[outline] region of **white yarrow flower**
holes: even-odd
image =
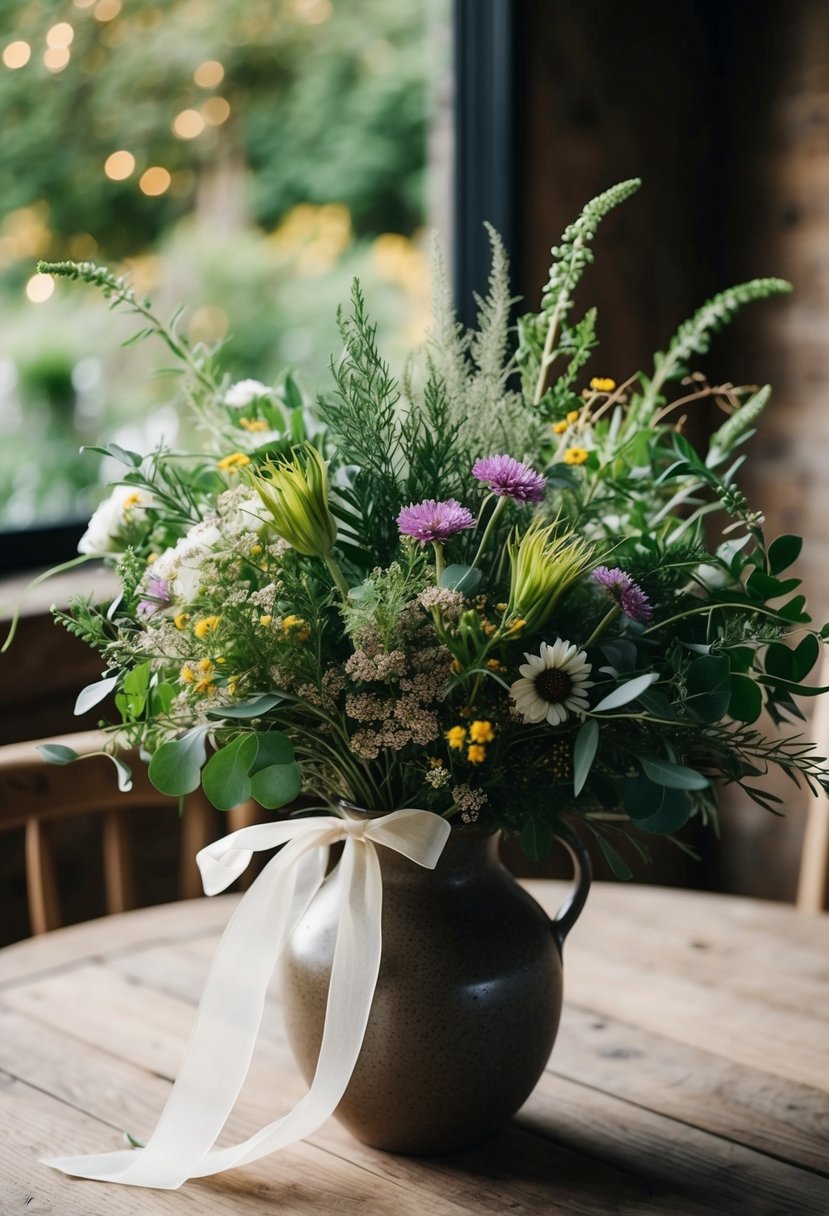
[[[247,379],[234,383],[226,392],[223,399],[226,406],[235,409],[243,409],[256,400],[271,395],[271,390],[265,385],[257,380]]]
[[[525,722],[538,723],[545,720],[554,726],[563,723],[570,714],[582,717],[588,708],[587,689],[593,687],[593,682],[588,679],[592,669],[586,661],[586,652],[578,649],[576,645],[559,638],[553,645],[542,641],[539,655],[524,654],[528,662],[518,668],[521,676],[510,688],[510,695]]]
[[[131,525],[140,525],[145,522],[147,508],[157,505],[154,496],[146,490],[131,485],[119,485],[114,488],[109,496],[100,504],[91,517],[85,533],[78,543],[78,551],[83,554],[104,556],[123,551],[126,541],[125,534]]]
[[[161,553],[148,569],[150,576],[167,580],[173,596],[178,601],[189,603],[196,597],[201,580],[201,566],[222,539],[222,535],[214,520],[208,519],[195,524],[174,546]]]

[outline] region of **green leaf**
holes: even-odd
[[[145,708],[152,670],[152,663],[148,661],[130,670],[125,677],[122,684],[122,690],[116,697],[116,705],[121,713],[124,721],[134,721],[140,718]]]
[[[540,860],[544,858],[551,848],[553,836],[552,828],[545,820],[532,816],[527,821],[520,835],[520,843],[523,850],[528,857],[533,860]]]
[[[602,642],[599,648],[611,666],[620,673],[627,673],[633,670],[637,664],[637,650],[635,644],[627,639],[617,639],[612,641]]]
[[[809,615],[804,610],[806,601],[804,595],[800,595],[795,597],[777,610],[777,614],[785,620],[794,623],[808,623],[811,619]]]
[[[133,787],[132,773],[129,767],[121,760],[117,757],[107,753],[108,757],[116,767],[118,787],[120,792],[129,792]]]
[[[731,697],[728,708],[729,716],[739,721],[747,723],[753,723],[758,719],[762,711],[762,693],[758,684],[748,676],[741,674],[732,674],[731,679]]]
[[[202,787],[207,798],[219,810],[226,811],[249,800],[252,793],[250,770],[256,759],[259,744],[256,734],[247,733],[240,735],[214,753],[205,765],[202,774]]]
[[[260,731],[255,734],[258,744],[258,750],[250,771],[254,774],[265,768],[274,765],[287,765],[294,761],[294,747],[289,737],[280,731]]]
[[[793,653],[784,643],[772,643],[767,648],[764,661],[765,670],[768,675],[787,680],[794,680],[794,668]]]
[[[785,534],[775,539],[768,548],[768,561],[771,574],[776,575],[790,567],[797,559],[802,549],[803,541],[801,537],[789,534]]]
[[[285,699],[279,694],[262,694],[242,702],[238,702],[231,706],[224,707],[220,710],[210,710],[207,715],[211,720],[234,719],[245,720],[261,716]]]
[[[654,717],[670,720],[678,720],[678,717],[669,699],[663,693],[656,689],[649,689],[639,695],[640,702],[647,712]]]
[[[481,571],[466,565],[454,564],[446,567],[440,577],[440,587],[452,590],[456,590],[467,596],[473,595],[481,581],[482,575]]]
[[[46,744],[39,745],[37,749],[44,758],[50,763],[59,765],[63,765],[71,763],[79,759],[79,753],[70,747],[58,744]]]
[[[651,780],[643,774],[625,779],[623,787],[623,806],[625,811],[631,819],[636,820],[648,818],[657,812],[660,808],[664,799],[665,791],[664,786]]]
[[[162,744],[153,755],[149,765],[148,774],[151,782],[160,792],[175,797],[186,795],[199,787],[202,767],[206,758],[206,740],[207,728],[199,726],[192,729],[179,739]]]
[[[792,681],[775,677],[759,676],[758,680],[762,685],[771,687],[779,691],[784,691],[799,696],[817,696],[829,691],[829,686],[808,686]]]
[[[596,705],[591,712],[596,713],[618,708],[634,700],[659,678],[657,673],[648,673],[619,685]]]
[[[687,821],[690,816],[692,808],[690,801],[684,793],[677,789],[666,789],[665,796],[659,809],[655,814],[648,818],[637,820],[637,826],[642,830],[650,833],[668,835],[680,829]]]
[[[73,712],[76,716],[80,716],[104,700],[116,687],[118,680],[118,676],[112,676],[89,685],[82,689],[76,700]]]
[[[800,681],[811,671],[818,659],[820,652],[820,644],[815,634],[807,634],[802,640],[793,653],[793,677],[796,681]]]
[[[802,580],[795,578],[780,580],[766,574],[760,570],[754,570],[746,582],[746,589],[751,596],[763,601],[771,600],[790,593],[800,585]]]
[[[692,663],[687,672],[686,683],[688,696],[686,706],[689,713],[696,721],[706,723],[718,721],[727,713],[731,697],[730,663],[726,655],[709,655],[698,659]]]
[[[293,801],[300,792],[302,781],[300,765],[293,761],[286,764],[275,764],[259,769],[250,778],[250,794],[256,802],[267,809],[277,809]]]
[[[694,770],[661,757],[638,756],[638,759],[646,776],[652,781],[672,789],[683,790],[700,790],[708,787],[709,783],[706,777]]]
[[[576,735],[573,754],[574,790],[575,797],[579,795],[583,788],[593,763],[598,745],[600,732],[598,722],[593,719],[586,719]]]
[[[608,841],[600,834],[594,831],[594,835],[607,862],[616,878],[626,881],[632,878],[632,871],[625,861]]]

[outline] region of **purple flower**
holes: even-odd
[[[495,494],[508,497],[520,503],[541,503],[545,497],[546,483],[545,478],[529,466],[507,455],[496,455],[479,459],[472,468],[472,475],[487,486]]]
[[[397,522],[400,533],[409,536],[423,544],[434,542],[442,543],[454,534],[475,527],[475,519],[469,510],[453,499],[442,502],[429,499],[417,504],[412,504],[400,511]]]
[[[597,584],[604,588],[625,614],[633,620],[642,623],[647,623],[652,619],[653,611],[646,595],[627,573],[618,568],[610,569],[601,565],[593,571],[591,577]]]
[[[136,610],[139,617],[147,617],[172,603],[169,589],[168,580],[160,577],[150,577],[147,586],[146,597],[139,602]]]

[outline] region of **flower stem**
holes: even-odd
[[[590,636],[584,644],[584,648],[590,646],[600,637],[615,618],[620,614],[621,610],[619,605],[614,603],[598,624]]]
[[[478,550],[472,563],[472,568],[476,568],[486,548],[488,542],[491,536],[496,522],[506,506],[507,500],[507,496],[502,494],[499,498],[487,524],[479,546]]]
[[[435,576],[436,586],[440,586],[440,581],[444,571],[445,567],[443,551],[443,544],[439,541],[433,541],[432,544],[435,556]]]
[[[343,600],[347,600],[350,588],[339,566],[333,557],[329,555],[324,555],[323,559]]]

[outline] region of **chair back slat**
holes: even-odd
[[[822,794],[809,799],[801,856],[796,904],[801,911],[815,913],[829,909],[829,798]],[[829,758],[829,695],[818,698],[810,726],[809,735],[814,742],[817,753]],[[829,651],[827,651],[822,662],[819,684],[825,687],[829,682]]]
[[[62,926],[54,857],[49,822],[32,817],[25,822],[25,858],[28,906],[32,935],[38,935]]]
[[[136,906],[131,852],[126,810],[122,807],[116,807],[102,816],[102,840],[106,907],[109,914],[118,913],[130,910]]]

